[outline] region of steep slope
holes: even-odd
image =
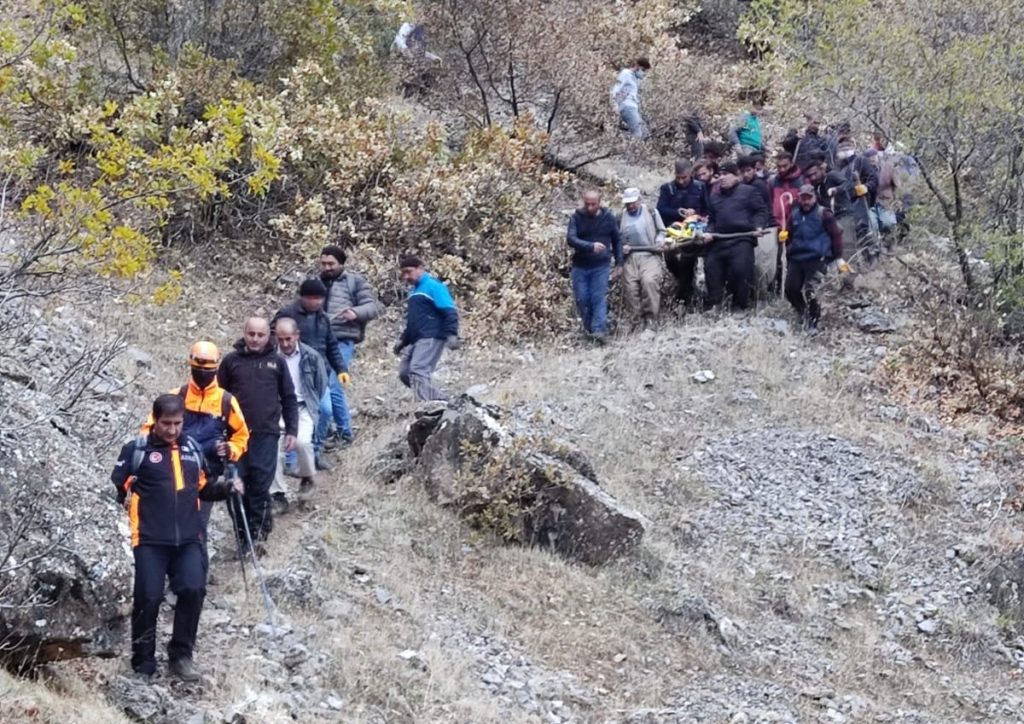
[[[105,680],[107,695],[147,721],[183,721],[204,712],[211,721],[554,721],[1012,721],[1024,710],[1024,642],[988,602],[984,576],[1002,554],[1021,544],[1020,515],[1009,503],[1017,452],[978,429],[952,429],[889,398],[883,379],[903,332],[879,338],[858,331],[850,298],[831,292],[828,333],[812,340],[793,330],[780,303],[748,318],[704,316],[669,320],[657,335],[621,336],[606,348],[582,348],[570,339],[557,346],[492,349],[474,346],[446,358],[442,379],[453,391],[477,384],[481,399],[515,409],[573,441],[590,457],[607,491],[651,520],[642,555],[600,569],[572,564],[543,550],[505,547],[438,508],[408,478],[386,486],[374,475],[378,455],[403,434],[413,405],[409,392],[398,386],[387,346],[398,310],[374,327],[357,363],[354,396],[360,437],[321,484],[313,504],[280,519],[266,564],[281,626],[270,630],[250,571],[247,591],[231,554],[226,520],[218,514],[214,575],[196,653],[209,685],[189,688],[163,679],[148,688],[125,679],[126,659],[77,667],[87,679]],[[154,349],[155,378],[178,379],[181,350],[199,324],[225,337],[258,298],[237,306],[239,319],[221,318],[216,297],[184,299],[181,313],[148,328],[165,343]],[[913,322],[904,309],[887,308],[898,329]],[[701,369],[715,373],[710,383],[692,381]]]

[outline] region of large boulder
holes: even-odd
[[[82,419],[55,409],[55,401],[44,393],[10,378],[0,378],[0,603],[0,665],[19,672],[49,661],[92,655],[113,656],[123,650],[130,603],[132,568],[126,513],[112,500],[113,487],[107,478],[114,454],[109,450],[99,455],[91,438],[100,429],[105,417],[123,413],[108,401],[96,399],[82,403]],[[92,421],[91,427],[78,422],[84,418]]]
[[[514,420],[497,407],[483,405],[464,395],[439,414],[419,414],[410,431],[409,441],[417,458],[413,472],[436,502],[454,510],[473,524],[493,531],[505,539],[529,545],[543,545],[576,560],[597,566],[631,551],[639,544],[645,529],[640,515],[624,507],[599,487],[592,467],[578,450],[536,432],[529,424]]]

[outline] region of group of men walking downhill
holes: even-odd
[[[820,291],[830,262],[844,275],[851,270],[843,257],[845,243],[853,248],[859,264],[870,265],[880,256],[883,241],[906,231],[905,213],[912,201],[909,190],[918,169],[912,155],[900,152],[880,131],[873,134],[871,147],[860,153],[848,123],[841,123],[827,130],[819,114],[807,114],[803,133],[790,128],[774,157],[775,173],[767,174],[766,146],[759,105],[734,117],[721,144],[708,140],[702,121],[693,114],[682,119],[693,161],[681,159],[675,163],[675,178],[661,186],[654,210],[645,205],[638,189],[629,187],[622,195],[622,212],[617,216],[602,205],[600,191],[587,191],[568,225],[567,242],[572,251],[571,285],[584,332],[600,343],[608,333],[607,295],[610,282],[621,273],[627,312],[646,330],[656,325],[664,267],[675,278],[677,299],[689,308],[696,302],[696,271],[702,259],[706,288],[704,309],[727,304],[736,311],[750,307],[755,289],[755,247],[767,233],[780,241],[774,287],[783,292],[810,333],[816,332],[821,318]],[[640,109],[641,83],[652,64],[642,56],[620,71],[610,92],[623,129],[638,140],[649,134]],[[666,242],[686,223],[701,230],[675,245]]]
[[[215,343],[200,340],[188,351],[189,381],[156,399],[138,437],[122,447],[111,477],[118,501],[128,512],[135,566],[132,617],[132,669],[145,678],[156,673],[156,626],[167,583],[175,597],[173,629],[167,650],[169,670],[184,681],[197,681],[201,678],[192,660],[208,579],[207,529],[214,501],[227,500],[240,558],[264,556],[273,524],[275,504],[288,501],[283,473],[286,455],[294,455],[289,471],[300,477],[300,497],[313,492],[316,469],[326,467],[321,455],[331,420],[337,425],[336,439],[351,442],[354,432],[344,391],[357,344],[364,340],[366,327],[380,313],[375,293],[360,275],[345,270],[346,253],[335,245],[321,251],[319,276],[302,281],[295,301],[281,308],[272,321],[255,316],[245,321],[242,337],[222,359]],[[405,328],[393,351],[401,357],[399,377],[418,400],[446,400],[446,395],[432,379],[444,350],[459,347],[458,311],[446,286],[427,272],[421,259],[410,255],[399,262],[401,279],[410,287]]]

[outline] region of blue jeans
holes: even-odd
[[[629,134],[635,138],[644,139],[648,137],[648,132],[638,108],[631,106],[624,106],[619,110],[621,120],[628,130]]]
[[[351,420],[343,387],[331,369],[329,373],[329,387],[320,404],[320,417],[314,435],[314,448],[318,451],[322,448],[330,423],[334,422],[340,435],[345,438],[351,438],[353,434]],[[339,340],[339,345],[346,368],[350,369],[355,349],[355,342],[351,340]]]
[[[610,272],[610,265],[601,265],[593,268],[575,267],[571,268],[571,280],[574,299],[585,331],[592,334],[603,335],[607,333],[607,300]]]

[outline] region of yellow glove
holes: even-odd
[[[340,383],[345,387],[346,387],[350,384],[351,380],[350,374],[346,372],[340,372],[337,377]]]
[[[854,188],[855,193],[857,197],[862,197],[868,193],[867,187],[863,184],[857,184]]]
[[[849,273],[852,270],[844,258],[838,258],[837,261],[837,268],[840,273],[843,274]]]
[[[788,241],[789,237],[789,233],[787,229],[783,229],[779,231],[778,238],[779,244],[784,244]]]

